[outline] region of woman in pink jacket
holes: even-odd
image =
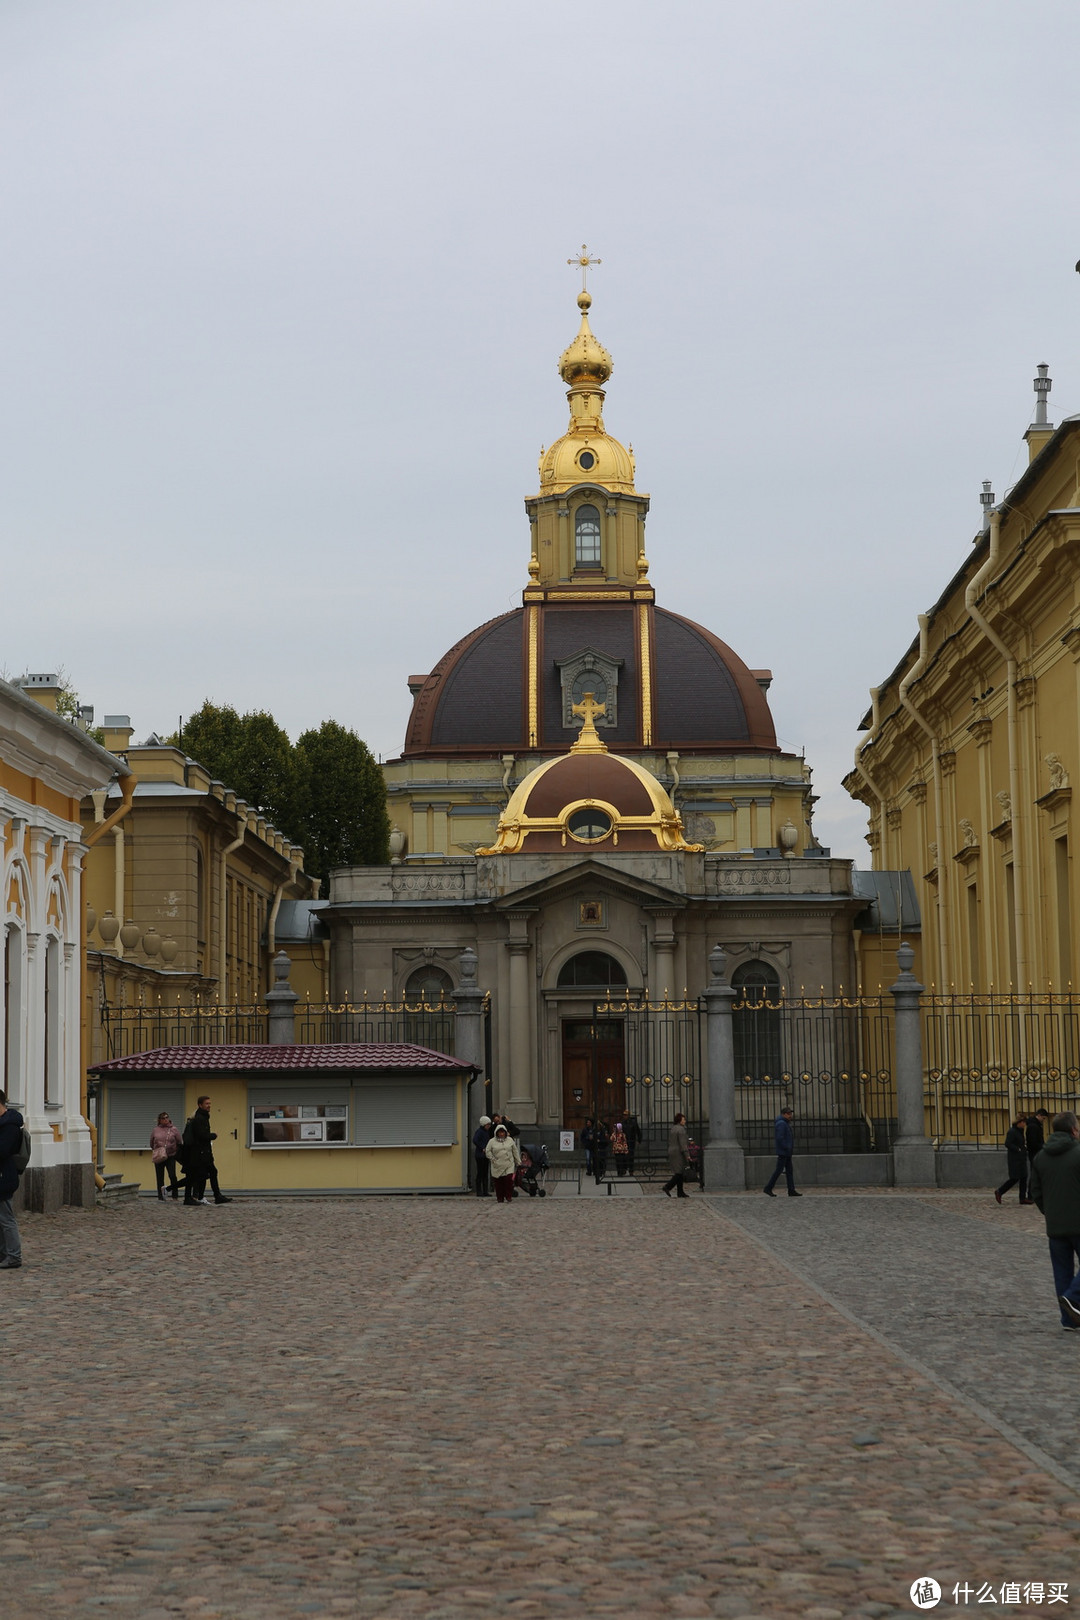
[[[166,1169],[169,1175],[172,1197],[177,1199],[180,1183],[176,1175],[177,1155],[182,1145],[182,1136],[166,1111],[158,1115],[157,1123],[150,1135],[151,1156],[155,1168],[158,1200],[164,1201],[164,1181]]]

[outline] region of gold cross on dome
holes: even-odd
[[[580,255],[567,260],[568,265],[579,265],[582,271],[582,290],[587,292],[587,271],[591,265],[603,263],[600,259],[590,257],[586,245],[582,244]]]
[[[572,713],[581,716],[584,722],[583,729],[588,728],[593,729],[595,717],[606,714],[606,704],[596,702],[592,691],[586,691],[581,702],[572,706]]]
[[[572,705],[572,714],[581,716],[583,722],[577,740],[572,746],[572,752],[607,752],[607,746],[598,735],[594,723],[595,717],[606,714],[606,704],[596,702],[594,695],[591,691],[586,691],[580,703]]]

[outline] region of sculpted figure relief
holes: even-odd
[[[1050,791],[1056,791],[1064,788],[1069,785],[1066,771],[1057,753],[1048,753],[1045,757],[1045,763],[1048,769]]]

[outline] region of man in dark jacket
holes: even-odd
[[[994,1193],[996,1201],[1001,1205],[1004,1194],[1019,1182],[1019,1202],[1026,1205],[1032,1202],[1028,1195],[1028,1159],[1025,1132],[1027,1116],[1020,1114],[1006,1133],[1005,1146],[1007,1157],[1007,1179]]]
[[[1074,1274],[1076,1260],[1080,1255],[1080,1126],[1075,1112],[1065,1111],[1053,1117],[1051,1135],[1032,1166],[1030,1188],[1033,1199],[1044,1216],[1055,1284],[1063,1327],[1073,1329],[1080,1327],[1080,1273]]]
[[[793,1129],[791,1123],[794,1111],[789,1107],[784,1107],[774,1122],[774,1136],[777,1161],[773,1174],[763,1190],[767,1196],[776,1197],[773,1189],[781,1174],[785,1174],[788,1197],[803,1196],[795,1190],[792,1161],[794,1144]]]
[[[472,1139],[474,1150],[475,1176],[475,1191],[477,1197],[490,1197],[490,1164],[486,1155],[486,1147],[491,1138],[491,1128],[492,1122],[489,1116],[481,1115]]]
[[[1046,1108],[1040,1108],[1034,1113],[1028,1116],[1026,1128],[1026,1144],[1029,1163],[1033,1163],[1036,1156],[1043,1148],[1045,1141],[1045,1127],[1049,1117]]]
[[[18,1269],[22,1267],[21,1239],[11,1200],[19,1185],[20,1176],[14,1162],[15,1156],[21,1152],[22,1140],[23,1118],[19,1111],[8,1106],[6,1093],[0,1089],[0,1269]]]
[[[198,1098],[197,1109],[185,1125],[183,1134],[184,1152],[184,1166],[186,1182],[184,1203],[188,1205],[206,1202],[204,1195],[208,1179],[212,1190],[215,1204],[223,1204],[233,1200],[221,1194],[213,1154],[212,1144],[217,1135],[210,1128],[210,1113],[211,1101],[208,1095]]]
[[[672,1174],[661,1190],[670,1198],[672,1190],[676,1190],[678,1198],[685,1198],[689,1196],[685,1191],[684,1178],[690,1163],[689,1140],[684,1113],[680,1112],[675,1114],[673,1123],[669,1133],[668,1152],[668,1164]]]

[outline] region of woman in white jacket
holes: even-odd
[[[512,1202],[515,1172],[520,1163],[520,1153],[517,1141],[509,1136],[505,1126],[499,1125],[484,1152],[490,1164],[491,1176],[494,1183],[497,1202]]]

